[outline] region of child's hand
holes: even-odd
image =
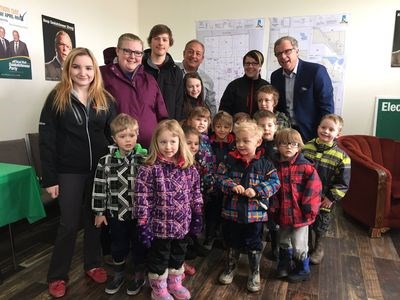
[[[94,225],[99,228],[104,223],[105,225],[109,225],[108,224],[106,217],[107,216],[95,216],[95,221]]]
[[[331,207],[333,203],[333,202],[328,199],[329,198],[324,197],[321,203],[321,206],[319,207],[324,208],[329,208],[327,209],[331,208]]]
[[[245,188],[241,185],[236,185],[236,186],[232,188],[232,191],[235,193],[239,194],[243,194],[245,192]]]
[[[46,192],[50,194],[51,198],[54,199],[58,197],[59,193],[59,185],[55,185],[55,186],[48,187],[46,188]]]
[[[256,193],[254,189],[252,188],[248,188],[244,191],[244,195],[250,198],[254,198],[256,195]]]

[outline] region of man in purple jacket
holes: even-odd
[[[124,33],[119,38],[116,50],[117,62],[108,64],[100,68],[106,90],[112,94],[116,100],[118,112],[128,114],[135,118],[139,123],[140,131],[138,138],[138,143],[148,148],[150,144],[152,133],[158,122],[168,117],[167,111],[162,94],[155,79],[149,74],[145,72],[142,65],[143,49],[143,41],[137,36],[130,33]]]

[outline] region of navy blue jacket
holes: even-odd
[[[317,128],[322,116],[334,112],[333,88],[331,80],[324,66],[316,63],[307,62],[300,59],[299,60],[294,89],[294,113],[296,122],[305,143],[306,142],[317,136]],[[271,74],[271,84],[278,89],[280,96],[276,110],[284,113],[289,116],[286,105],[285,90],[285,79],[283,75],[283,69],[279,68]]]

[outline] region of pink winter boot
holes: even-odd
[[[150,273],[148,274],[149,280],[150,285],[152,289],[151,296],[153,300],[172,300],[174,299],[170,294],[167,289],[167,282],[168,270],[166,270],[163,275],[159,275],[155,273]]]
[[[173,295],[176,299],[186,300],[191,298],[190,291],[189,293],[188,289],[183,286],[182,285],[182,276],[184,272],[184,268],[182,265],[180,269],[168,269],[168,277],[167,281],[168,285],[168,292]]]

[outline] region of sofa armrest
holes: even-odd
[[[390,201],[391,179],[391,175],[389,171],[366,157],[359,157],[350,152],[350,156],[352,160],[351,165],[351,176],[350,187],[346,195],[343,200],[342,205],[345,212],[367,225],[374,228],[380,228],[385,226],[384,221],[386,214],[390,212]]]

